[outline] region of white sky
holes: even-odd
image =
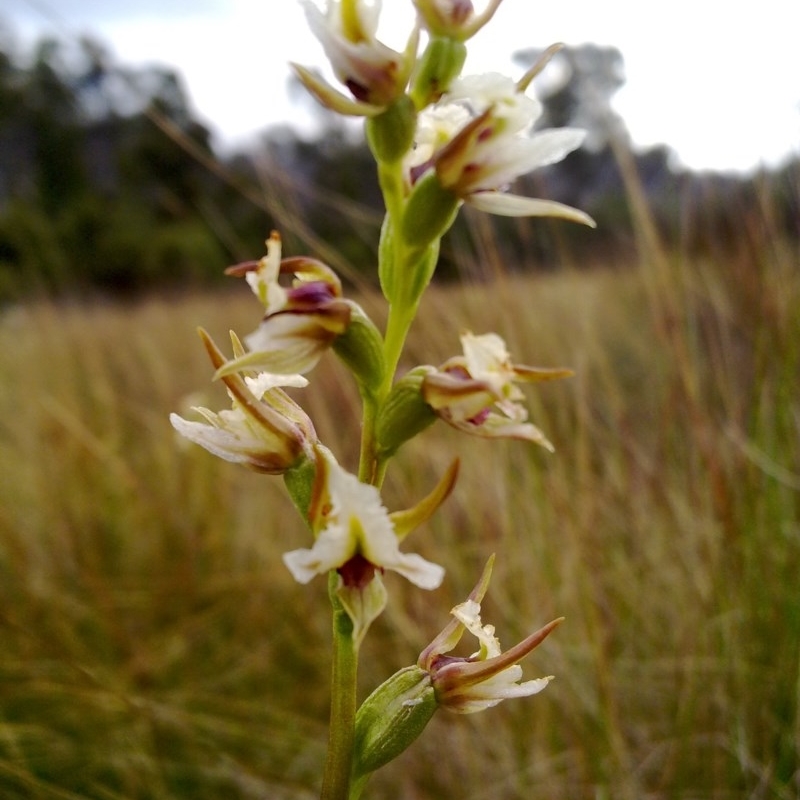
[[[777,165],[789,154],[800,154],[800,4],[793,0],[761,0],[757,3],[733,3],[728,0],[676,0],[651,5],[637,0],[574,0],[549,4],[538,0],[505,0],[491,23],[471,41],[467,72],[495,70],[515,76],[519,71],[509,59],[514,51],[561,41],[574,45],[590,42],[617,47],[624,56],[627,80],[614,101],[637,146],[666,142],[677,154],[680,164],[697,169],[745,170],[761,164]],[[271,124],[283,121],[304,122],[304,111],[290,105],[286,90],[289,60],[324,67],[322,51],[306,29],[304,15],[295,0],[4,0],[0,16],[22,40],[40,34],[89,33],[107,45],[118,61],[132,66],[155,62],[175,68],[183,75],[195,111],[212,129],[220,143],[239,144]],[[381,33],[388,45],[402,46],[411,14],[411,0],[384,0]]]

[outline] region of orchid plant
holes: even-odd
[[[318,101],[341,114],[363,117],[385,204],[377,273],[389,311],[382,331],[357,302],[344,296],[341,282],[332,269],[314,257],[283,256],[279,233],[270,234],[264,258],[229,268],[231,274],[243,276],[263,308],[263,319],[243,341],[232,333],[230,358],[201,330],[215,374],[226,386],[233,407],[217,412],[197,407],[198,421],[171,415],[176,431],[219,457],[270,475],[282,475],[289,495],[308,526],[309,541],[283,555],[285,566],[300,584],[327,576],[333,623],[332,684],[329,746],[320,795],[328,800],[358,799],[370,775],[409,747],[438,709],[473,714],[510,698],[532,695],[544,689],[550,677],[522,681],[521,661],[561,622],[555,620],[504,652],[491,626],[481,621],[481,602],[489,586],[493,555],[468,599],[451,610],[452,619],[422,651],[416,664],[400,669],[358,705],[356,683],[360,644],[389,600],[382,573],[393,570],[424,591],[435,589],[443,582],[446,569],[400,547],[409,533],[427,521],[454,489],[459,465],[455,461],[428,495],[411,508],[389,512],[380,493],[389,464],[402,445],[439,419],[463,432],[483,437],[518,439],[552,450],[552,444],[528,418],[519,384],[564,378],[570,370],[542,369],[514,364],[503,340],[495,333],[461,335],[463,352],[438,366],[420,365],[400,376],[397,368],[421,298],[435,271],[441,240],[465,203],[488,213],[516,216],[555,216],[593,226],[585,213],[549,200],[513,195],[505,189],[516,177],[560,159],[582,144],[583,132],[571,128],[530,132],[542,108],[527,91],[549,54],[516,81],[498,74],[461,77],[469,39],[490,21],[502,0],[491,0],[479,14],[469,0],[413,0],[417,18],[403,51],[395,51],[376,39],[380,2],[329,0],[322,9],[310,0],[302,0],[310,29],[322,45],[339,86],[333,86],[312,69],[292,64],[299,79]],[[351,473],[318,438],[312,420],[284,389],[307,387],[309,372],[331,350],[354,375],[362,403],[360,459]],[[477,638],[478,650],[466,659],[449,655],[465,632]]]

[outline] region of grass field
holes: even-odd
[[[559,614],[567,621],[525,664],[526,676],[557,675],[545,693],[466,718],[440,712],[418,742],[374,779],[366,795],[387,800],[671,799],[800,798],[800,259],[797,247],[771,238],[766,211],[763,238],[690,258],[655,245],[643,221],[639,264],[525,277],[499,274],[489,283],[434,288],[424,302],[407,363],[438,363],[457,351],[459,329],[501,332],[519,362],[575,368],[576,377],[528,392],[532,416],[557,446],[555,456],[521,443],[488,443],[436,426],[401,451],[385,485],[389,508],[409,503],[430,487],[455,454],[463,461],[457,490],[432,522],[414,535],[413,548],[449,569],[445,584],[431,596],[390,577],[391,605],[365,644],[361,674],[364,692],[415,657],[445,623],[449,607],[466,596],[489,553],[498,553],[485,613],[507,645]],[[283,567],[280,554],[307,543],[279,480],[252,474],[175,440],[167,414],[199,402],[215,408],[225,403],[193,330],[200,323],[222,342],[229,327],[245,334],[255,326],[258,309],[243,284],[226,295],[149,298],[133,304],[33,304],[7,311],[0,322],[0,797],[42,800],[142,798],[315,798],[326,736],[329,625],[324,580],[298,586]],[[326,443],[352,468],[357,458],[355,389],[337,363],[325,359],[300,397]]]

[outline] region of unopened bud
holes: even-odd
[[[421,109],[439,100],[453,82],[460,74],[467,55],[467,49],[464,43],[448,36],[433,36],[420,60],[419,69],[415,77],[412,93],[417,108]]]

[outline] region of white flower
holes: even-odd
[[[416,181],[428,167],[434,169],[441,185],[474,207],[492,213],[509,216],[558,216],[593,226],[594,222],[585,213],[558,202],[507,194],[503,190],[516,178],[533,170],[557,162],[582,143],[586,132],[577,129],[563,128],[530,133],[532,126],[541,114],[541,103],[528,96],[509,78],[495,72],[457,79],[440,103],[420,112],[417,129],[419,156],[411,155],[407,162],[410,183]],[[458,115],[467,120],[453,131]]]
[[[463,105],[452,103],[435,105],[427,108],[420,113],[418,117],[414,146],[409,152],[405,160],[405,168],[408,173],[420,172],[431,166],[434,154],[451,140],[470,120],[470,113]]]
[[[215,412],[203,407],[192,408],[206,421],[202,422],[187,420],[176,414],[170,414],[170,422],[178,433],[222,459],[243,465],[260,472],[279,474],[293,466],[303,454],[310,455],[316,436],[311,421],[303,411],[280,387],[304,387],[308,382],[300,375],[275,375],[263,373],[253,376],[228,375],[224,379],[233,408]],[[225,359],[205,332],[200,332],[215,368],[225,364]]]
[[[281,240],[278,232],[273,232],[267,242],[267,255],[260,260],[247,262],[229,268],[226,273],[244,277],[265,308],[266,313],[258,328],[245,338],[249,351],[226,363],[216,376],[221,377],[240,370],[260,370],[279,374],[305,373],[312,369],[337,338],[349,328],[355,305],[342,298],[342,283],[332,269],[319,260],[308,257],[281,258]],[[284,287],[279,283],[280,277],[292,276],[291,285]]]
[[[379,0],[370,3],[363,0],[328,0],[324,12],[311,0],[301,0],[311,31],[320,42],[338,80],[347,87],[355,100],[349,100],[309,70],[293,65],[301,81],[323,104],[342,113],[369,116],[379,112],[402,94],[412,65],[418,39],[418,29],[412,32],[405,53],[399,53],[380,42],[376,37],[381,4]]]
[[[565,369],[545,369],[513,364],[503,339],[494,332],[477,336],[466,332],[461,338],[464,355],[451,358],[440,367],[427,373],[423,379],[421,389],[423,399],[441,418],[457,429],[479,436],[522,439],[536,443],[552,451],[553,446],[539,429],[527,421],[527,409],[519,402],[524,396],[516,383],[558,379],[570,376],[572,371]]]
[[[317,533],[316,541],[310,549],[300,549],[284,554],[284,561],[296,580],[305,584],[316,575],[339,569],[345,585],[360,588],[370,584],[375,571],[392,570],[402,575],[417,586],[426,589],[438,588],[445,572],[440,566],[430,563],[418,555],[402,553],[399,548],[399,539],[389,513],[383,505],[377,487],[363,483],[340,467],[330,455],[318,457],[318,472],[310,516],[313,528]]]
[[[480,603],[488,587],[493,561],[493,557],[487,564],[479,581],[466,601],[456,606],[452,611],[453,619],[420,655],[417,666],[429,673],[438,705],[458,713],[472,713],[492,707],[504,700],[536,694],[546,687],[552,676],[520,682],[522,670],[518,662],[539,645],[563,619],[556,619],[507,651],[503,652],[492,626],[483,624],[480,615]],[[446,655],[457,645],[466,630],[478,638],[479,650],[465,659]]]

